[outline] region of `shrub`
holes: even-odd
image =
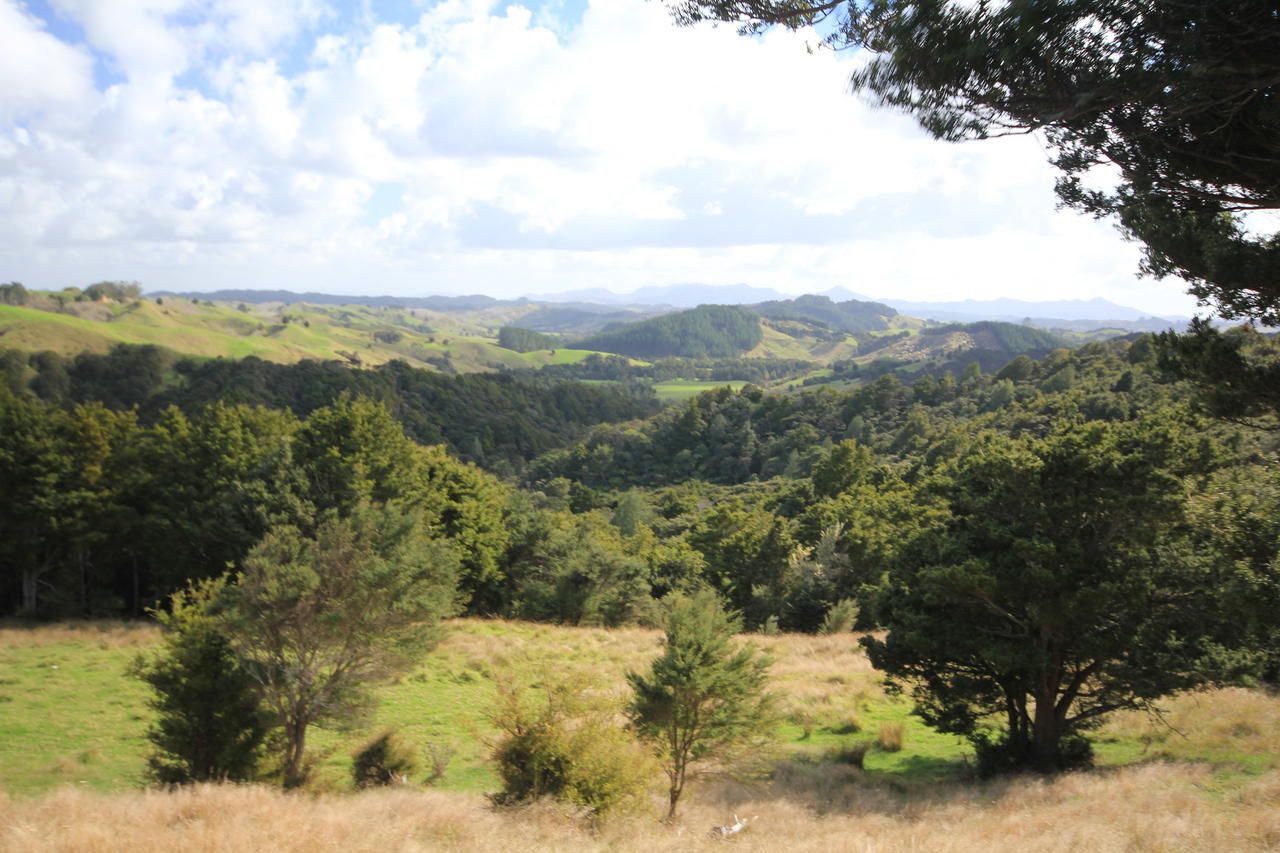
[[[863,769],[866,754],[870,751],[873,744],[869,741],[863,740],[851,745],[835,749],[827,754],[828,759],[836,763],[853,766],[859,769]]]
[[[433,784],[441,780],[445,775],[452,758],[456,751],[456,745],[449,743],[432,742],[428,744],[426,749],[430,771],[429,775],[426,780],[427,784]]]
[[[386,729],[367,741],[354,755],[353,776],[357,788],[361,788],[404,783],[420,769],[420,749],[395,729]]]
[[[903,748],[904,738],[904,727],[902,723],[882,723],[879,730],[878,742],[880,749],[886,752],[897,752]]]
[[[501,805],[524,803],[546,796],[583,806],[595,817],[636,806],[655,769],[653,761],[617,721],[617,709],[594,697],[582,682],[564,680],[545,685],[539,697],[524,685],[500,684],[497,707],[492,720],[502,734],[492,753],[504,788],[490,799]]]
[[[735,636],[742,626],[738,614],[725,611],[714,593],[707,589],[692,596],[675,595],[668,598],[662,653],[651,662],[648,673],[627,673],[634,696],[628,710],[634,730],[655,750],[670,783],[668,821],[673,820],[692,765],[708,760],[724,762],[746,749],[762,745],[776,723],[776,697],[766,690],[770,659],[753,646],[735,643]]]
[[[843,634],[852,631],[859,614],[859,607],[856,601],[849,599],[842,599],[832,606],[827,612],[818,631],[823,634]]]
[[[169,611],[155,614],[166,631],[160,651],[152,658],[140,657],[134,664],[132,673],[151,687],[154,694],[148,705],[156,712],[156,720],[146,735],[155,749],[148,759],[148,776],[161,784],[184,784],[201,781],[249,779],[253,777],[268,725],[260,706],[256,685],[209,613],[208,605],[225,583],[218,579],[173,594]]]
[[[1022,750],[1015,748],[1009,741],[1007,733],[1002,733],[997,737],[986,735],[973,738],[977,773],[980,778],[988,778],[1026,768],[1022,757]],[[1093,758],[1092,745],[1084,735],[1072,734],[1059,741],[1059,769],[1076,769],[1091,766]]]

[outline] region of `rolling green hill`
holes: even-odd
[[[759,318],[746,310],[735,306],[704,305],[693,309],[612,328],[579,342],[578,347],[643,358],[680,357],[691,358],[724,357],[742,354],[754,348],[762,341],[763,335]]]
[[[843,302],[834,302],[826,296],[814,295],[804,295],[792,300],[777,300],[750,306],[750,310],[762,316],[783,320],[798,320],[819,323],[833,330],[853,333],[887,329],[891,318],[896,317],[898,313],[895,309],[879,303],[851,300]]]
[[[374,366],[398,359],[417,366],[462,373],[508,368],[515,369],[578,361],[592,353],[567,349],[516,352],[502,347],[482,319],[458,319],[421,309],[344,305],[219,303],[164,297],[118,302],[108,300],[68,304],[58,310],[27,306],[0,305],[0,347],[25,351],[50,351],[65,355],[87,352],[103,353],[120,343],[157,345],[189,356],[242,358],[252,356],[279,363],[291,363],[306,359],[339,360],[358,366]]]

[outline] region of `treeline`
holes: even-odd
[[[1015,431],[1063,417],[1123,422],[1145,409],[1190,392],[1172,389],[1156,366],[1150,338],[1131,343],[1123,341],[1087,345],[1074,351],[1058,350],[1039,360],[1020,355],[993,375],[973,361],[959,376],[945,371],[939,376],[917,369],[916,379],[907,385],[892,371],[852,391],[840,392],[821,387],[790,395],[767,394],[756,386],[707,392],[638,425],[604,425],[594,428],[587,438],[573,446],[549,452],[529,469],[531,482],[562,476],[595,488],[667,485],[693,479],[725,484],[808,474],[824,449],[845,438],[854,438],[880,452],[899,457],[924,452],[945,426],[960,421]]]
[[[62,405],[99,402],[115,412],[137,407],[140,422],[151,423],[171,405],[191,414],[215,402],[236,403],[288,410],[301,418],[347,394],[375,399],[387,407],[414,440],[422,444],[444,444],[457,456],[507,474],[519,471],[527,460],[579,438],[588,427],[602,422],[631,420],[656,412],[658,404],[648,389],[585,385],[530,376],[519,378],[494,373],[446,376],[397,361],[362,371],[336,362],[305,361],[285,366],[257,359],[197,361],[156,347],[120,345],[105,355],[86,353],[70,358],[51,353],[0,352],[0,380],[15,392]]]
[[[697,358],[735,357],[761,343],[763,333],[759,318],[745,309],[735,306],[704,305],[693,309],[612,328],[577,342],[574,347],[619,354],[643,359],[673,357]]]
[[[63,307],[69,302],[101,301],[107,299],[121,302],[139,300],[142,294],[140,285],[135,282],[124,282],[102,281],[83,288],[68,287],[58,291],[38,291],[29,289],[19,282],[0,283],[0,304],[18,306],[28,306],[49,310]]]
[[[543,350],[555,349],[559,346],[563,346],[563,342],[556,337],[531,330],[512,326],[504,326],[499,329],[498,338],[498,344],[503,348],[522,353]]]
[[[415,445],[382,405],[344,396],[301,421],[288,411],[218,402],[191,416],[171,407],[145,427],[132,411],[115,412],[98,403],[79,404],[69,409],[0,388],[0,486],[6,497],[0,508],[1,597],[7,611],[38,615],[135,615],[190,581],[216,576],[236,567],[271,528],[286,525],[313,532],[329,512],[344,512],[363,502],[398,503],[422,515],[428,531],[456,546],[463,566],[461,584],[468,601],[491,581],[503,549],[502,506],[505,492],[496,479],[451,457],[443,448]]]

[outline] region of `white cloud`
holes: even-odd
[[[660,5],[639,0],[595,0],[572,26],[554,5],[536,11],[482,0],[445,0],[410,22],[357,21],[339,31],[319,32],[340,18],[315,0],[197,4],[189,0],[55,0],[58,11],[80,24],[90,48],[121,76],[102,92],[94,89],[90,50],[58,40],[9,0],[0,0],[0,219],[0,276],[39,285],[122,274],[154,287],[266,286],[371,291],[477,290],[502,295],[579,286],[629,287],[682,281],[747,282],[798,291],[842,285],[878,295],[945,297],[1126,295],[1162,310],[1186,310],[1177,284],[1133,284],[1137,252],[1106,227],[1053,209],[1052,175],[1036,140],[1028,138],[955,146],[934,142],[902,115],[873,109],[848,95],[850,57],[805,51],[805,35],[774,31],[759,39],[741,39],[730,29],[678,29]]]
[[[0,122],[26,119],[34,112],[50,113],[68,107],[74,110],[89,102],[93,94],[92,57],[86,51],[67,45],[45,31],[42,22],[28,14],[11,0],[0,0]]]

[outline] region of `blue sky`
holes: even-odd
[[[815,34],[776,32],[745,40],[728,27],[677,29],[660,3],[637,0],[566,0],[538,5],[470,0],[338,3],[327,0],[110,0],[0,0],[0,278],[43,288],[125,277],[153,289],[280,288],[403,294],[478,292],[506,296],[593,287],[623,291],[678,282],[744,283],[798,293],[842,286],[875,296],[915,299],[1103,297],[1153,312],[1187,315],[1195,306],[1179,282],[1136,279],[1137,251],[1106,224],[1055,209],[1051,170],[1035,137],[951,146],[928,138],[907,118],[869,106],[848,93],[848,75],[858,56],[806,50]]]

